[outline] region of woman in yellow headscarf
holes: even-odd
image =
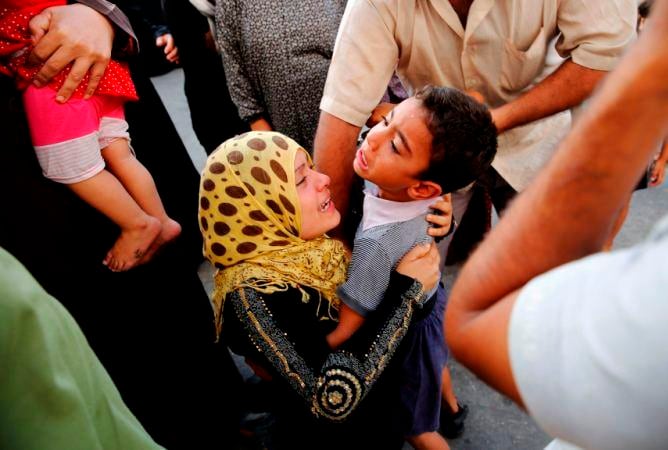
[[[436,251],[419,249],[407,255],[398,266],[388,290],[387,309],[382,310],[339,350],[332,351],[324,338],[336,325],[339,302],[335,288],[344,281],[348,259],[341,243],[324,235],[339,224],[340,216],[330,198],[328,177],[314,170],[308,153],[290,138],[275,132],[252,132],[227,140],[209,158],[201,179],[199,216],[205,255],[217,267],[213,300],[218,332],[223,331],[231,348],[267,372],[275,385],[277,426],[274,445],[278,448],[335,448],[341,445],[356,448],[402,448],[402,437],[388,431],[392,409],[391,370],[381,377],[403,337],[423,291],[434,286],[439,278]],[[368,437],[351,442],[352,435]],[[380,377],[384,380],[371,390]]]

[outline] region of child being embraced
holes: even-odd
[[[180,225],[166,214],[151,174],[135,157],[129,144],[128,125],[124,118],[124,102],[138,99],[127,65],[115,60],[110,61],[103,75],[86,75],[67,102],[57,94],[73,67],[69,65],[46,86],[40,88],[34,78],[40,68],[29,64],[29,55],[33,47],[49,27],[49,13],[47,8],[66,5],[66,0],[6,0],[0,7],[0,73],[14,77],[23,92],[23,102],[36,155],[45,177],[68,186],[76,195],[106,216],[121,228],[120,235],[102,262],[113,271],[124,271],[148,261],[159,247],[177,237],[181,230]],[[96,85],[95,95],[90,91]]]
[[[342,302],[338,327],[326,337],[331,347],[336,348],[359,328],[368,314],[377,309],[387,288],[391,272],[403,255],[417,244],[433,239],[427,234],[428,224],[425,217],[437,197],[464,187],[475,181],[490,165],[496,153],[497,133],[487,108],[456,89],[429,86],[400,103],[369,132],[356,154],[353,164],[355,173],[372,185],[365,192],[362,220],[356,233],[347,280],[337,291]],[[407,350],[403,364],[405,376],[401,398],[401,417],[407,421],[406,437],[415,449],[447,449],[447,443],[438,433],[441,398],[441,378],[447,357],[442,322],[445,305],[445,292],[435,288],[425,294],[429,300],[422,312],[422,320],[411,325],[405,340]]]

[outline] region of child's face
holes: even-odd
[[[338,225],[340,221],[340,214],[331,199],[329,188],[330,178],[326,175],[314,170],[304,151],[298,151],[295,158],[295,177],[296,189],[300,204],[301,212],[301,224],[300,237],[306,241],[321,236]]]
[[[361,177],[373,183],[378,186],[380,197],[390,200],[399,201],[408,201],[413,199],[410,193],[410,187],[420,183],[418,176],[426,170],[429,164],[431,153],[432,136],[427,126],[427,114],[420,101],[412,97],[402,102],[394,108],[390,114],[370,130],[356,154],[353,164],[355,172]]]

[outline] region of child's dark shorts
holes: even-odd
[[[441,404],[442,371],[447,361],[448,351],[445,342],[443,326],[444,314],[446,303],[446,294],[443,285],[439,283],[439,287],[429,302],[434,302],[430,312],[423,318],[412,323],[404,339],[403,345],[405,350],[401,373],[400,404],[397,425],[403,428],[405,436],[415,436],[419,434],[438,430]]]

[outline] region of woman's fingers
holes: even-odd
[[[405,254],[396,268],[397,272],[417,280],[421,283],[426,291],[431,290],[438,282],[440,278],[440,256],[437,247],[432,241],[431,243],[418,245]]]

